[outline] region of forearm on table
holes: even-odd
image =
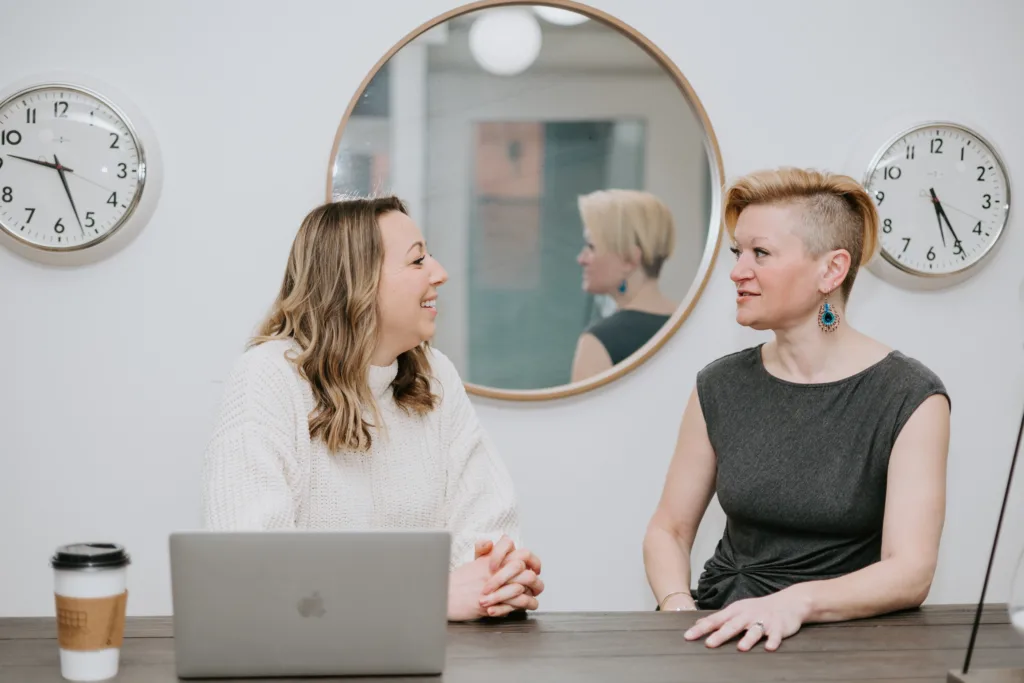
[[[919,606],[929,593],[935,565],[896,558],[888,558],[846,575],[832,579],[806,582],[791,586],[783,591],[804,601],[805,611],[804,623],[842,621],[869,617]]]
[[[652,525],[646,533],[643,545],[644,562],[648,580],[657,601],[662,602],[668,594],[681,591],[690,592],[690,545],[684,538],[668,529]]]

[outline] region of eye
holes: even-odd
[[[765,250],[761,248],[755,248],[754,251],[757,256],[767,256],[768,252]]]
[[[740,251],[737,247],[733,246],[730,246],[729,250],[733,253],[734,257],[738,259],[739,255],[740,255]]]
[[[422,266],[425,260],[426,256],[427,255],[425,255],[411,262],[416,265]]]

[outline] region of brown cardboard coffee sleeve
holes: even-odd
[[[98,598],[74,598],[55,594],[59,646],[63,649],[73,651],[92,651],[122,647],[124,633],[127,595],[126,591],[121,594]]]

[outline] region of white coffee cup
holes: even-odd
[[[127,567],[131,561],[123,546],[110,543],[78,543],[59,547],[50,561],[54,572],[54,590],[62,677],[72,681],[99,681],[115,677],[119,669],[120,650],[123,639],[127,592]]]

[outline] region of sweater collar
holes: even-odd
[[[396,378],[398,369],[398,362],[397,360],[386,366],[380,366],[370,365],[368,376],[369,384],[375,398],[382,398],[389,390],[393,381]]]

